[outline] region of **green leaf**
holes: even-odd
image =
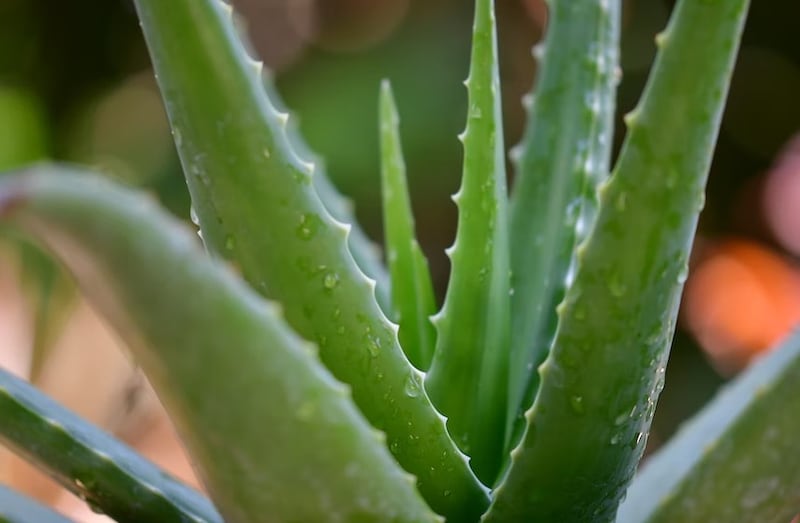
[[[128,447],[56,403],[27,383],[0,368],[0,441],[45,471],[63,486],[88,503],[94,509],[121,521],[218,522],[223,521],[208,500],[198,492],[172,478]],[[0,507],[7,506],[0,499]]]
[[[289,118],[286,127],[286,136],[299,157],[314,164],[314,172],[312,183],[321,201],[334,219],[350,225],[348,245],[356,263],[365,275],[376,281],[375,292],[376,298],[384,312],[391,311],[390,288],[389,277],[380,259],[381,252],[379,247],[369,239],[356,221],[352,201],[339,193],[325,172],[324,160],[312,151],[301,136],[297,124],[297,119]],[[268,97],[278,111],[288,113],[288,109],[271,81],[268,74],[264,74],[264,86]]]
[[[385,438],[368,424],[349,398],[348,389],[335,380],[317,360],[312,346],[295,335],[284,322],[277,307],[261,300],[228,269],[205,256],[186,226],[164,214],[151,200],[119,188],[102,179],[57,168],[38,167],[30,174],[0,182],[0,206],[5,217],[38,237],[65,263],[97,310],[102,312],[128,345],[164,403],[218,509],[226,521],[256,521],[267,515],[277,520],[319,521],[387,518],[399,521],[432,521],[437,520],[415,489],[413,478],[399,467],[384,446]]]
[[[453,199],[459,207],[458,227],[455,243],[448,252],[453,266],[443,308],[434,320],[437,330],[436,351],[425,384],[435,404],[448,418],[448,429],[462,450],[471,457],[471,465],[483,482],[491,486],[501,466],[507,397],[509,321],[509,276],[506,178],[495,22],[493,0],[478,0],[476,4],[470,74],[465,83],[468,89],[468,116],[466,130],[460,138],[464,145],[464,168],[462,186]]]
[[[247,57],[232,22],[230,6],[217,0],[136,0],[136,4],[162,92],[205,243],[210,250],[232,260],[253,289],[282,303],[288,323],[301,335],[318,343],[322,361],[339,380],[351,385],[356,404],[375,427],[386,432],[390,450],[404,468],[417,476],[419,489],[435,511],[455,520],[477,519],[488,503],[487,495],[447,433],[444,422],[422,390],[420,373],[409,363],[398,344],[396,325],[389,322],[375,301],[374,282],[366,278],[355,263],[347,245],[348,227],[332,218],[310,182],[316,168],[299,160],[284,127],[289,116],[277,112],[264,91],[260,64]]]
[[[542,58],[536,84],[527,104],[528,120],[522,142],[513,149],[511,156],[516,172],[510,204],[510,223],[512,279],[509,399],[507,445],[516,446],[524,426],[523,412],[531,406],[539,383],[538,367],[547,356],[554,338],[557,323],[556,306],[563,298],[577,244],[584,239],[594,220],[597,185],[608,175],[617,82],[620,1],[572,0],[549,2],[546,40],[534,49],[534,55]]]
[[[786,523],[800,512],[800,453],[797,443],[800,428],[800,334],[795,333],[773,352],[751,366],[681,429],[679,433],[646,462],[629,489],[618,516],[618,523],[667,522],[705,523],[739,521]]]
[[[56,513],[35,501],[0,484],[0,522],[5,523],[72,523],[70,520]]]
[[[430,318],[437,311],[431,278],[427,263],[415,237],[413,217],[407,184],[406,173],[399,136],[397,111],[389,83],[385,80],[381,86],[380,107],[381,166],[382,180],[383,214],[387,257],[390,268],[393,310],[399,324],[399,338],[401,346],[412,363],[421,370],[428,370],[433,355],[436,333]]]
[[[663,384],[663,375],[687,267],[687,260],[703,199],[705,184],[748,1],[703,2],[680,0],[667,29],[658,39],[660,51],[638,109],[628,117],[629,131],[616,169],[600,192],[600,212],[588,240],[578,248],[576,277],[559,309],[559,322],[553,349],[540,369],[541,383],[535,402],[526,415],[529,424],[522,442],[513,452],[511,468],[497,491],[486,521],[611,521],[642,454],[656,401]]]

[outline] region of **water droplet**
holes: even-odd
[[[369,353],[373,358],[379,356],[381,343],[379,338],[369,335],[366,336],[367,345],[367,349]]]
[[[319,218],[314,214],[308,213],[300,215],[300,222],[296,230],[296,233],[299,238],[305,240],[310,240],[316,235],[319,225]]]
[[[341,315],[341,310],[337,307],[336,307],[333,312],[333,319],[338,319]]]
[[[264,158],[269,159],[271,155],[269,149],[265,147],[262,151],[262,156],[263,154]]]
[[[340,326],[338,327],[337,328],[337,334],[342,335],[345,333],[345,328],[344,326]]]
[[[407,378],[404,385],[404,391],[407,396],[411,397],[415,397],[419,396],[420,392],[420,387],[417,376],[412,373]]]
[[[304,421],[310,420],[313,416],[315,412],[315,408],[313,402],[308,401],[301,404],[296,413],[296,416],[299,420]]]
[[[576,306],[573,310],[573,316],[576,320],[581,321],[585,319],[586,317],[586,312],[585,308],[578,306]]]
[[[626,285],[622,282],[620,276],[617,274],[612,275],[608,285],[608,288],[611,295],[618,298],[623,296],[626,293],[627,289]]]
[[[615,445],[619,444],[620,441],[622,436],[621,433],[616,433],[611,437],[610,442],[611,445]]]
[[[621,212],[625,211],[627,204],[627,192],[621,192],[616,199],[615,206],[617,211]]]
[[[676,186],[678,178],[678,171],[670,170],[666,175],[665,184],[668,189],[672,189]]]
[[[443,492],[443,496],[445,497],[449,497],[451,495],[451,491],[449,490],[444,490]]]
[[[204,241],[203,234],[202,235],[202,230],[197,230],[197,234],[201,241]]]
[[[324,275],[323,279],[323,283],[325,290],[330,292],[338,286],[339,282],[339,275],[333,272],[329,272]]]
[[[470,118],[479,119],[482,117],[482,112],[480,107],[476,104],[475,104],[471,106],[469,114]]]
[[[235,237],[232,235],[227,235],[225,239],[225,249],[229,251],[233,250],[235,247]]]
[[[576,395],[570,398],[570,404],[573,411],[577,414],[581,415],[585,413],[585,407],[583,401],[583,397]]]
[[[178,127],[174,127],[172,132],[175,144],[177,148],[180,148],[182,144],[182,135]]]

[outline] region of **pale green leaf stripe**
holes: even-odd
[[[163,212],[149,199],[121,189],[102,179],[52,167],[37,167],[29,174],[0,182],[0,199],[3,215],[44,242],[67,266],[97,310],[102,312],[123,338],[153,384],[182,437],[206,487],[226,522],[260,521],[265,517],[276,520],[314,522],[366,520],[433,521],[437,519],[416,491],[413,478],[399,467],[384,445],[386,439],[369,425],[350,400],[348,388],[336,381],[317,360],[312,345],[296,336],[282,319],[278,308],[262,300],[229,270],[205,256],[189,230]]]
[[[316,167],[298,159],[285,130],[287,116],[276,111],[265,93],[258,64],[245,54],[233,23],[229,6],[217,0],[136,0],[136,4],[172,126],[194,206],[205,241],[210,250],[232,260],[255,290],[282,303],[287,320],[301,335],[319,344],[321,359],[337,378],[352,386],[354,400],[373,426],[386,432],[389,448],[404,468],[417,476],[419,489],[435,511],[454,519],[476,519],[488,503],[487,495],[445,430],[444,422],[423,392],[420,373],[408,362],[398,343],[396,328],[382,313],[374,297],[374,283],[366,278],[355,263],[347,245],[348,227],[331,218],[310,181]]]
[[[492,485],[501,466],[507,397],[509,314],[509,269],[506,178],[494,8],[493,0],[478,0],[476,4],[470,72],[466,84],[468,91],[468,110],[466,130],[460,137],[464,146],[464,168],[461,188],[453,198],[459,208],[458,227],[455,243],[448,252],[452,265],[451,275],[443,308],[434,320],[437,330],[436,350],[425,384],[435,404],[448,418],[448,429],[464,452],[471,456],[471,465],[483,482]]]
[[[669,442],[646,462],[629,489],[617,518],[618,523],[654,523],[658,522],[713,523],[748,521],[763,523],[786,523],[800,512],[800,450],[797,445],[800,423],[800,333],[795,333],[771,353],[757,362],[724,389]]]
[[[617,166],[608,184],[600,192],[600,212],[588,240],[579,247],[576,278],[560,308],[560,318],[553,350],[540,369],[542,380],[534,405],[527,413],[528,425],[522,444],[513,451],[510,471],[497,491],[486,521],[611,521],[642,454],[655,403],[663,385],[663,375],[686,271],[687,260],[702,202],[707,174],[747,7],[747,0],[704,2],[682,0],[676,5],[669,27],[658,39],[660,51],[638,109],[628,119],[629,131]]]
[[[426,260],[415,238],[414,224],[399,134],[397,111],[389,83],[385,80],[382,84],[379,107],[380,123],[383,214],[387,256],[391,277],[391,298],[394,314],[399,324],[399,338],[401,346],[411,362],[420,370],[428,370],[433,355],[436,333],[430,318],[436,311],[432,281]]]
[[[511,151],[516,173],[510,204],[510,221],[512,284],[511,342],[507,444],[510,448],[517,444],[524,425],[522,414],[532,404],[539,382],[538,367],[547,355],[553,340],[557,323],[556,306],[563,298],[576,244],[585,237],[593,221],[597,186],[608,175],[617,82],[620,8],[618,0],[571,0],[549,2],[547,31],[544,42],[535,48],[535,56],[542,58],[535,86],[528,103],[528,121],[522,142]]]
[[[0,441],[45,471],[64,487],[83,499],[94,509],[120,521],[201,522],[222,522],[221,518],[207,498],[168,475],[128,447],[94,426],[65,409],[24,381],[0,368]],[[0,517],[7,504],[3,502],[0,490]]]
[[[66,518],[56,513],[35,501],[0,484],[0,523],[72,523],[72,520]]]

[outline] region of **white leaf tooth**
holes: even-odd
[[[522,143],[520,143],[510,148],[509,153],[509,158],[514,164],[519,165],[521,162],[524,152],[524,147]]]
[[[535,98],[534,94],[529,92],[522,96],[521,101],[523,108],[530,112],[534,104]]]
[[[231,20],[233,19],[233,6],[221,0],[217,2],[217,5],[221,14]]]
[[[532,51],[532,55],[537,61],[541,61],[543,59],[546,49],[546,44],[542,41],[533,46]]]
[[[309,175],[314,173],[315,169],[315,163],[310,161],[305,161],[301,159],[299,161],[302,167],[305,171]]]

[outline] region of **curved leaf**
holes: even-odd
[[[356,404],[375,427],[386,432],[390,450],[404,468],[417,476],[419,489],[436,512],[455,519],[476,519],[488,503],[487,495],[448,435],[444,423],[422,389],[420,373],[409,363],[398,344],[397,327],[386,319],[374,297],[374,282],[366,278],[355,263],[347,245],[348,227],[332,218],[311,183],[316,167],[300,161],[285,131],[288,116],[277,112],[265,93],[261,76],[261,65],[246,55],[232,21],[231,7],[218,0],[136,0],[136,4],[167,109],[205,243],[210,250],[233,261],[255,290],[282,303],[288,323],[301,335],[319,344],[321,360],[337,378],[351,386]]]
[[[0,441],[38,466],[54,478],[64,487],[87,502],[93,509],[121,521],[202,522],[223,522],[212,504],[198,492],[177,481],[129,448],[106,433],[65,409],[27,383],[0,368]],[[0,507],[6,506],[0,499]]]
[[[649,457],[629,488],[617,518],[618,523],[668,522],[719,523],[738,521],[785,523],[800,512],[800,450],[797,445],[800,423],[800,333],[795,333],[779,347],[749,368],[706,406],[654,455]]]
[[[509,399],[507,445],[516,445],[524,425],[522,414],[532,403],[539,384],[538,367],[546,357],[554,338],[557,321],[556,308],[574,275],[575,247],[586,235],[594,222],[597,186],[608,175],[610,151],[613,139],[613,123],[619,56],[620,1],[571,0],[549,2],[547,31],[544,42],[534,49],[534,55],[542,59],[535,86],[527,105],[528,119],[522,142],[513,149],[511,156],[516,172],[510,203],[511,263],[512,277]]]
[[[703,202],[704,188],[748,4],[747,0],[704,2],[680,0],[667,29],[658,39],[660,51],[638,109],[628,117],[629,131],[615,171],[600,192],[600,209],[592,232],[577,252],[577,274],[559,309],[559,322],[553,349],[540,369],[541,385],[532,408],[526,414],[528,425],[522,443],[512,452],[512,464],[502,485],[497,490],[486,521],[571,521],[575,520],[612,521],[619,503],[641,457],[657,399],[663,385],[664,371],[697,221]]]
[[[3,215],[39,238],[65,263],[96,308],[103,313],[127,343],[163,401],[215,503],[226,521],[252,521],[264,518],[310,522],[366,520],[429,521],[437,520],[414,488],[414,479],[399,467],[384,445],[385,439],[367,423],[351,401],[348,389],[337,382],[317,360],[313,348],[288,329],[277,308],[263,301],[228,270],[204,255],[190,232],[164,214],[151,200],[113,186],[110,182],[58,168],[37,167],[32,174],[0,181],[0,209]]]

